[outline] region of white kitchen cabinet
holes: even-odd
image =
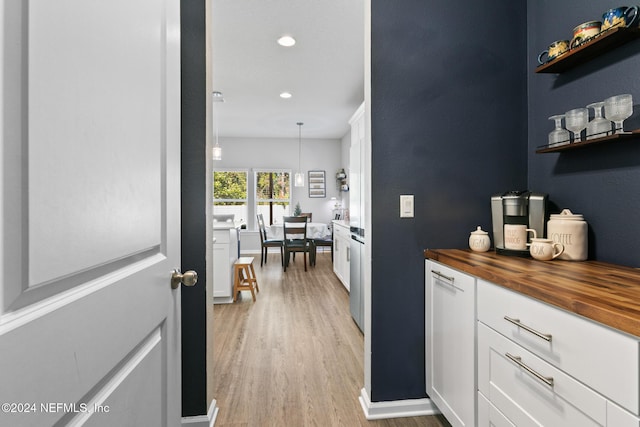
[[[350,290],[350,231],[348,223],[341,221],[333,221],[333,242],[334,246],[333,250],[334,258],[333,268],[334,272],[348,291]]]
[[[426,339],[426,392],[436,406],[453,426],[474,426],[476,409],[475,336],[476,315],[475,310],[475,278],[428,259],[425,264],[426,288],[425,297],[426,319],[425,323]]]
[[[517,427],[507,419],[493,404],[488,401],[482,393],[478,392],[477,397],[478,416],[477,417],[477,426],[506,427]]]
[[[214,303],[229,303],[233,302],[233,265],[238,257],[239,240],[238,239],[238,230],[235,226],[219,225],[214,225],[213,262],[213,291]]]
[[[478,391],[496,408],[516,426],[540,425],[551,426],[638,426],[640,352],[638,339],[619,332],[605,326],[485,281],[477,279],[477,348]],[[484,425],[479,412],[480,426]]]

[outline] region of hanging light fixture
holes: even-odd
[[[222,151],[218,139],[218,113],[217,108],[215,104],[224,102],[223,94],[217,90],[212,93],[212,101],[214,105],[213,107],[215,134],[215,145],[213,146],[212,153],[213,160],[222,160]]]
[[[294,186],[297,187],[304,187],[304,175],[301,170],[301,128],[303,124],[303,122],[298,122],[297,124],[299,127],[299,159],[298,170],[295,174],[294,181]]]

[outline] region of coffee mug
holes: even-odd
[[[528,245],[528,234],[531,233],[535,239],[537,236],[536,230],[527,228],[527,226],[522,224],[504,224],[504,245],[506,249],[519,250],[526,250]]]
[[[564,247],[561,243],[557,243],[550,239],[540,238],[532,238],[530,246],[530,253],[532,257],[536,259],[545,261],[554,259],[563,253]]]
[[[629,7],[623,6],[607,10],[602,16],[603,20],[601,31],[611,28],[618,27],[630,27],[636,20],[638,13],[638,6],[633,6]]]
[[[547,50],[544,51],[539,54],[538,59],[539,64],[543,64],[556,58],[567,52],[569,49],[569,40],[557,40],[550,44]],[[546,60],[541,59],[546,55]]]
[[[574,28],[573,33],[573,37],[570,43],[570,48],[574,48],[600,33],[602,24],[600,21],[590,21],[579,25]]]

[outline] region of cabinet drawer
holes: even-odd
[[[606,399],[566,374],[479,322],[478,327],[478,380],[479,390],[514,424],[518,426],[538,425],[549,426],[606,426],[607,410],[607,403]]]
[[[478,319],[503,335],[529,350],[544,360],[596,390],[634,414],[639,414],[640,387],[639,346],[638,340],[597,323],[576,315],[482,280],[478,280],[477,301]]]
[[[478,402],[478,421],[476,425],[480,427],[517,427],[512,423],[492,404],[486,399],[482,393],[478,392],[477,398]]]
[[[228,244],[230,241],[230,232],[227,228],[222,230],[215,230],[214,233],[214,237],[216,240],[214,244],[217,245],[224,244]]]
[[[336,236],[338,236],[346,239],[350,239],[350,231],[348,228],[341,225],[334,224],[333,230],[334,234],[334,240]]]

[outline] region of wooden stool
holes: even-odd
[[[259,292],[259,287],[257,281],[253,264],[254,257],[240,257],[234,264],[234,278],[233,301],[235,302],[237,299],[238,292],[250,289],[254,303],[256,300],[255,291]]]

